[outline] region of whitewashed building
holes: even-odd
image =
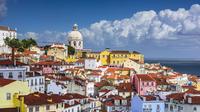
[[[85,69],[95,70],[93,69],[95,69],[102,64],[99,63],[101,62],[99,62],[94,58],[86,58],[84,59],[84,63]]]
[[[57,82],[59,81],[51,80],[49,84],[47,86],[47,93],[60,94],[66,94],[68,90],[67,91],[67,86],[63,83]]]
[[[4,46],[5,45],[4,40],[6,37],[15,38],[17,38],[17,34],[16,30],[9,28],[11,27],[4,26],[0,26],[0,46]]]
[[[123,67],[132,68],[136,71],[137,74],[144,74],[145,73],[144,64],[139,62],[139,61],[133,59],[129,59],[125,61],[123,65],[125,66]]]
[[[26,71],[27,71],[25,67],[0,67],[0,76],[1,78],[10,79],[16,80],[25,81],[26,75]]]
[[[200,91],[198,91],[194,89],[189,89],[188,91],[180,93],[175,93],[168,95],[167,96],[165,104],[165,112],[199,112],[200,110]]]
[[[95,91],[94,86],[94,82],[87,82],[86,85],[86,96],[94,96]]]
[[[25,79],[28,83],[29,88],[33,91],[31,92],[39,92],[44,93],[45,91],[45,77],[41,74],[37,72],[27,72],[26,74],[26,78]]]

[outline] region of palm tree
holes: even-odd
[[[15,56],[15,50],[16,48],[19,52],[23,52],[25,48],[26,49],[27,49],[31,47],[32,46],[37,45],[36,41],[33,39],[32,38],[28,39],[18,40],[20,39],[6,37],[4,40],[4,43],[12,49],[12,61],[14,66]]]

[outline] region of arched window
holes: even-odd
[[[81,41],[79,41],[79,46],[81,46]]]
[[[69,45],[71,45],[71,41],[69,41]]]
[[[74,46],[76,46],[76,41],[74,41]]]

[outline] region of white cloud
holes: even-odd
[[[163,10],[157,13],[156,12],[152,10],[148,11],[143,11],[135,13],[132,17],[119,20],[110,21],[106,20],[102,20],[98,22],[94,23],[89,26],[89,28],[85,28],[81,29],[81,31],[86,39],[92,43],[94,43],[97,45],[105,45],[112,42],[116,45],[120,44],[127,43],[126,41],[130,41],[131,40],[134,42],[138,41],[140,42],[145,40],[158,41],[171,40],[175,40],[186,39],[182,37],[187,37],[187,39],[196,40],[199,42],[200,38],[200,5],[196,4],[194,4],[187,10],[183,8],[179,8],[179,9],[174,11],[169,9]]]
[[[23,34],[18,34],[18,38],[22,38],[20,39],[27,38],[32,38],[36,40],[39,44],[46,44],[50,43],[59,42],[66,43],[66,37],[67,33],[65,32],[49,31],[48,30],[40,33],[32,32],[27,32]]]
[[[0,0],[0,19],[1,19],[6,15],[7,9],[6,4],[6,0]]]

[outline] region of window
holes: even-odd
[[[156,112],[160,112],[160,105],[157,105],[157,107]]]
[[[58,103],[56,106],[57,110],[58,108]]]
[[[149,82],[147,82],[147,86],[149,86]]]
[[[35,109],[37,112],[39,111],[39,106],[36,106]]]
[[[74,46],[76,46],[76,42],[74,40]]]
[[[152,81],[152,86],[154,86],[154,83]]]
[[[195,106],[193,109],[194,112],[197,112],[197,108]]]
[[[79,46],[81,46],[81,40],[79,43]]]
[[[31,86],[33,86],[33,79],[31,79]]]
[[[174,106],[170,105],[170,111],[173,111],[173,107]]]
[[[13,78],[12,72],[9,72],[9,74],[8,78]]]
[[[30,107],[29,110],[29,112],[33,112],[33,107]]]
[[[22,72],[19,72],[18,78],[22,78]]]
[[[168,104],[165,104],[165,108],[167,109],[168,108]]]
[[[3,73],[0,73],[0,78],[3,78]]]
[[[46,107],[46,110],[49,110],[50,108],[50,106],[48,104]]]
[[[11,93],[7,93],[6,95],[6,99],[9,100],[11,100]]]
[[[37,79],[35,79],[35,85],[37,85]]]

